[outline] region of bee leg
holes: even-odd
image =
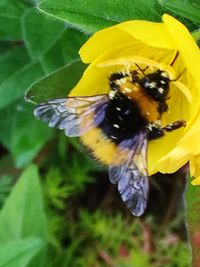
[[[158,110],[160,113],[161,114],[167,111],[168,110],[168,106],[166,102],[164,101],[162,102],[160,102],[159,105]]]
[[[164,128],[163,126],[163,130],[168,132],[178,129],[182,127],[185,127],[186,125],[186,121],[184,120],[178,120],[174,122],[165,126]]]
[[[163,136],[164,136],[165,132],[164,134],[164,130],[160,122],[161,121],[156,121],[154,122],[148,123],[148,125],[146,127],[148,134],[148,140],[154,140],[159,138]]]
[[[148,134],[148,140],[154,140],[159,138],[163,136],[164,136],[165,132],[170,132],[172,131],[186,126],[186,121],[184,120],[178,120],[174,122],[165,126],[162,126],[160,122],[161,121],[156,121],[148,124],[146,128],[147,128]]]

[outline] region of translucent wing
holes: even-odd
[[[147,135],[145,132],[141,132],[137,134],[131,139],[128,139],[123,141],[119,144],[118,151],[114,158],[113,164],[109,168],[109,177],[111,182],[118,185],[118,189],[121,195],[122,199],[125,203],[127,207],[131,210],[132,214],[136,216],[140,216],[143,214],[147,204],[148,193],[149,189],[149,185],[147,171],[147,161],[146,157],[147,145]]]
[[[66,135],[71,137],[78,136],[82,135],[92,128],[95,127],[101,123],[104,117],[105,113],[105,109],[107,105],[108,99],[108,95],[97,95],[99,96],[83,97],[73,97],[58,99],[50,100],[44,103],[39,104],[34,111],[34,115],[38,118],[42,119],[44,122],[48,123],[49,127],[56,127],[60,129],[64,130]]]

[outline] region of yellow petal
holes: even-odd
[[[100,55],[111,48],[120,45],[133,41],[133,39],[131,35],[123,31],[115,26],[96,32],[81,48],[79,52],[81,58],[84,63],[90,63],[92,62]]]
[[[195,155],[199,154],[200,150],[200,131],[198,130],[197,132],[193,134],[192,130],[191,132],[190,130],[191,136],[191,137],[187,139],[186,139],[183,141],[185,142],[179,141],[178,145],[183,147],[183,148],[188,150],[191,154]]]
[[[173,47],[176,47],[180,54],[180,55],[184,62],[187,73],[188,71],[194,80],[196,88],[200,88],[200,81],[199,77],[200,73],[200,53],[199,48],[196,43],[194,39],[190,33],[184,25],[174,18],[166,14],[164,15],[163,16],[163,21],[166,27],[167,31],[170,36],[171,40],[173,43]],[[200,91],[196,93],[200,94]]]
[[[191,184],[194,185],[200,185],[200,176],[192,180]]]
[[[179,143],[180,146],[184,146],[184,143],[188,143],[189,140],[195,132],[199,131],[199,124],[194,124],[195,116],[196,118],[200,108],[200,78],[199,80],[200,74],[200,50],[192,36],[185,26],[178,21],[174,18],[166,14],[163,17],[163,21],[170,36],[172,41],[179,52],[180,56],[184,63],[187,77],[189,83],[188,85],[191,91],[192,98],[192,105],[188,113],[190,113],[190,117],[187,124],[187,131]],[[191,152],[192,147],[190,147]]]
[[[153,163],[151,163],[149,169],[149,173],[150,175],[156,172],[167,173],[173,173],[183,166],[187,163],[190,157],[190,156],[186,150],[178,147],[177,147],[173,149],[167,154],[159,160],[159,159],[157,160]]]
[[[169,49],[173,49],[174,48],[173,44],[166,31],[165,24],[161,23],[152,22],[139,20],[130,21],[121,23],[103,30],[96,32],[81,48],[79,52],[82,60],[85,63],[90,63],[94,61],[99,55],[103,53],[107,50],[118,45],[128,42],[133,41],[140,41],[150,46]]]
[[[171,39],[166,31],[165,25],[162,23],[146,21],[138,20],[133,20],[135,21],[130,21],[122,23],[119,24],[114,27],[116,27],[129,34],[134,38],[139,40],[151,46],[159,48],[163,48],[172,49],[175,47],[171,41]]]
[[[200,154],[196,156],[192,156],[191,160],[190,161],[190,172],[191,176],[195,179],[191,182],[193,185],[200,185]]]
[[[175,82],[171,82],[174,86],[178,88],[185,96],[190,104],[192,103],[193,97],[191,92],[187,86],[182,83],[178,81],[173,81]]]
[[[195,41],[185,26],[172,17],[166,14],[163,16],[163,20],[174,44],[177,48],[182,59],[185,65],[185,68],[188,76],[189,84],[193,98],[190,110],[187,111],[190,115],[187,122],[187,132],[185,132],[183,137],[179,141],[178,145],[185,148],[192,153],[195,154],[199,153],[200,150],[199,141],[200,119],[198,114],[200,109],[200,78],[199,80],[200,74],[200,51]]]

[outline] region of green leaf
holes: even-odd
[[[0,5],[0,39],[3,40],[21,40],[22,38],[21,31],[20,18],[25,10],[25,6],[22,1],[16,0],[1,0]]]
[[[0,77],[0,108],[2,108],[16,100],[21,97],[22,97],[27,88],[34,82],[43,76],[43,70],[38,62],[30,62],[30,58],[24,46],[20,45],[19,47],[15,47],[8,52],[1,56],[0,57],[0,70],[1,68]]]
[[[21,27],[20,23],[20,19],[18,18],[12,18],[5,17],[1,15],[0,16],[0,40],[7,41],[15,41],[22,40]]]
[[[42,239],[45,244],[46,241],[46,231],[47,227],[46,222],[46,216],[43,209],[43,205],[41,187],[38,174],[36,167],[32,165],[24,171],[19,180],[11,192],[4,205],[0,213],[0,245],[4,245],[7,241],[16,241],[20,239],[25,238],[34,237]],[[39,267],[43,266],[43,262],[45,255],[45,246],[44,244],[42,250],[37,255],[34,259],[29,267]]]
[[[19,18],[20,18],[24,11],[25,7],[23,3],[23,1],[15,0],[1,0],[0,5],[0,16],[14,17]]]
[[[86,41],[88,38],[89,37],[85,34],[77,30],[70,28],[68,28],[63,35],[60,41],[60,43],[62,48],[62,52],[65,59],[65,62],[69,64],[70,63],[76,59],[76,60],[79,59],[79,55],[78,52],[81,47]]]
[[[64,66],[65,65],[65,61],[64,56],[62,52],[62,48],[59,41],[53,46],[53,47],[40,58],[40,62],[43,69],[45,73],[45,74],[49,74]]]
[[[42,247],[42,240],[34,238],[25,239],[21,239],[19,240],[6,242],[5,244],[0,246],[0,267],[25,267],[35,255]]]
[[[13,162],[13,160],[10,154],[8,153],[6,154],[1,157],[0,164],[0,175],[8,175],[13,176],[13,169],[15,168]]]
[[[72,1],[68,0],[62,0],[58,1],[50,0],[44,0],[39,5],[39,9],[43,12],[62,20],[72,25],[73,27],[81,29],[87,32],[94,32],[100,29],[110,26],[119,22],[125,21],[133,19],[145,19],[155,21],[159,21],[163,12],[162,8],[156,0],[141,0],[138,5],[138,0],[117,0],[115,1],[99,0],[98,3],[95,1],[85,0],[87,1],[76,0]]]
[[[3,204],[5,200],[12,187],[13,177],[9,175],[4,175],[0,177],[0,209],[2,205]]]
[[[9,51],[12,47],[13,49],[13,43],[8,41],[0,41],[0,57],[4,55],[5,55],[5,53]]]
[[[24,46],[17,46],[19,47],[15,47],[0,57],[0,86],[1,84],[1,83],[13,75],[13,73],[14,73],[20,69],[26,64],[29,62],[30,62],[30,58]]]
[[[82,74],[86,67],[81,61],[76,61],[69,65],[62,68],[50,75],[42,79],[38,82],[31,86],[26,95],[26,100],[36,104],[39,103],[46,101],[49,99],[66,97],[69,92],[75,85],[79,80]]]
[[[51,72],[67,64],[67,65],[76,60],[80,58],[79,57],[78,52],[80,48],[87,39],[87,36],[83,33],[74,29],[70,28],[67,28],[59,40],[54,46],[54,47],[44,54],[40,61],[45,73],[49,74]]]
[[[109,20],[105,20],[101,18],[98,18],[92,15],[88,15],[76,13],[75,11],[70,11],[66,10],[62,11],[60,6],[58,10],[50,7],[42,5],[40,9],[40,11],[42,11],[47,14],[57,18],[67,23],[74,28],[77,29],[81,30],[87,33],[92,33],[96,31],[113,25],[117,23],[114,21]]]
[[[11,153],[15,160],[16,166],[20,168],[28,165],[37,154],[44,145],[52,136],[53,130],[43,123],[35,118],[34,119],[33,112],[33,107],[25,103],[18,102],[8,106],[0,111],[0,115],[1,119],[0,124],[0,140],[5,147],[10,150]]]
[[[0,85],[0,108],[2,108],[16,100],[21,97],[22,97],[27,88],[34,82],[43,76],[43,72],[39,63],[35,62],[32,62],[13,74],[12,76]]]
[[[22,104],[22,109],[17,111],[15,122],[12,133],[12,145],[11,149],[13,157],[14,157],[16,166],[20,168],[28,165],[37,154],[45,143],[52,137],[53,130],[43,123],[35,118],[34,119],[33,112],[33,107],[26,105],[26,107]]]
[[[0,110],[0,118],[1,116],[0,125],[0,140],[1,144],[9,150],[11,150],[12,144],[11,146],[12,141],[13,127],[15,120],[15,116],[17,108],[17,105],[16,105],[10,104],[12,105],[9,105],[5,108]]]
[[[39,12],[33,8],[27,11],[24,15],[22,19],[22,24],[23,36],[27,47],[30,54],[32,58],[37,58],[39,57],[51,48],[56,42],[62,34],[64,32],[65,28],[64,24],[60,21],[54,19],[44,14]]]
[[[188,19],[196,23],[200,24],[200,4],[199,0],[198,1],[190,0],[191,1],[186,0],[182,1],[183,0],[158,0],[161,5],[162,5],[176,14]]]

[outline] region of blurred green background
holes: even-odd
[[[133,217],[122,203],[115,186],[111,185],[108,180],[107,170],[97,165],[87,157],[86,153],[75,138],[69,139],[60,131],[51,129],[33,117],[34,104],[24,102],[25,92],[30,88],[29,97],[34,103],[48,98],[65,96],[81,76],[85,67],[79,60],[78,50],[94,31],[131,19],[143,19],[161,22],[161,15],[165,12],[174,15],[186,24],[191,31],[197,30],[200,24],[199,1],[172,1],[142,0],[138,6],[138,1],[124,0],[109,1],[53,0],[38,1],[24,0],[1,0],[0,5],[0,207],[0,266],[9,267],[66,267],[70,266],[85,267],[153,267],[189,267],[190,253],[187,243],[182,196],[185,184],[183,170],[173,175],[164,175],[158,174],[151,178],[151,190],[149,203],[146,215],[139,219]]]

